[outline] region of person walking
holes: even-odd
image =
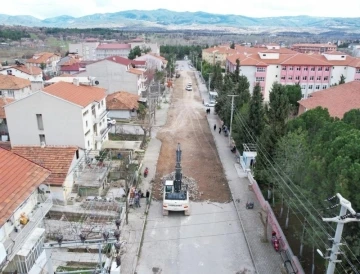
[[[208,111],[209,115],[211,113],[211,109],[209,107]]]
[[[135,196],[135,207],[141,207],[140,202],[140,197],[138,193],[136,193]]]
[[[146,204],[149,205],[150,203],[150,193],[148,189],[146,192],[146,196],[145,194],[146,198]]]
[[[214,124],[214,131],[216,131],[216,124]]]

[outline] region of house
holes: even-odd
[[[127,92],[116,92],[111,94],[106,97],[106,101],[107,109],[109,112],[108,116],[115,119],[130,119],[137,116],[137,112],[136,112],[139,106],[138,100],[141,98],[137,95],[132,94]]]
[[[96,41],[87,41],[85,42],[72,44],[71,42],[69,45],[69,52],[72,53],[76,53],[83,57],[81,59],[87,61],[92,60],[97,60],[96,53],[96,49],[100,43]]]
[[[121,90],[125,90],[133,94],[139,95],[147,90],[146,82],[146,78],[145,71],[143,67],[146,66],[146,61],[142,61],[132,60],[122,57],[117,56],[113,56],[87,65],[86,67],[86,71],[80,73],[76,76],[83,77],[95,77],[99,84],[98,86],[106,89],[108,94]]]
[[[167,61],[165,58],[158,55],[152,54],[149,53],[138,57],[133,60],[140,61],[146,61],[147,68],[150,70],[155,70],[162,71],[166,66],[168,62]]]
[[[42,69],[45,75],[52,76],[57,75],[57,63],[60,59],[60,57],[58,54],[46,52],[42,52],[40,53],[34,54],[34,56],[26,61],[26,65],[28,68],[33,67],[37,67]]]
[[[317,44],[313,43],[315,44],[293,44],[291,47],[292,50],[302,53],[321,53],[329,51],[335,51],[337,50],[337,46],[334,44],[329,43],[327,44]]]
[[[5,106],[8,128],[12,146],[20,146],[24,145],[33,146],[45,145],[54,146],[75,146],[87,150],[100,150],[103,141],[108,139],[108,130],[106,104],[106,93],[104,89],[92,86],[82,85],[75,79],[74,83],[59,82],[51,85],[45,88],[41,91],[36,92],[27,97],[9,104]]]
[[[74,169],[84,156],[84,151],[74,146],[12,146],[12,152],[33,162],[49,170],[51,174],[46,180],[45,182],[50,188],[52,195],[53,203],[57,205],[66,205],[69,197],[72,192],[76,177],[75,173],[78,172]]]
[[[5,105],[14,101],[16,100],[12,98],[1,97],[0,100],[0,133],[1,141],[8,141],[9,139],[7,124],[5,111],[4,107]]]
[[[0,70],[0,74],[5,75],[13,75],[13,76],[28,80],[31,82],[31,90],[34,92],[39,90],[43,88],[43,73],[41,69],[37,67],[28,67],[22,64],[20,65],[16,65],[5,68],[7,69]]]
[[[62,74],[66,73],[71,75],[76,74],[77,74],[82,71],[85,71],[85,69],[81,64],[79,60],[73,59],[71,59],[64,63],[59,66],[59,73]]]
[[[239,53],[228,56],[226,63],[226,69],[231,72],[234,72],[236,68],[236,60],[239,59],[240,63],[240,74],[245,76],[249,79],[251,93],[256,83],[259,83],[264,97],[264,101],[269,101],[269,93],[274,82],[278,82],[285,85],[289,85],[300,84],[303,98],[308,98],[312,93],[328,88],[329,86],[339,82],[342,74],[345,78],[345,82],[349,82],[355,80],[360,80],[360,58],[356,58],[339,52],[327,52],[320,54],[309,54],[299,53],[286,48],[272,49],[265,47],[252,48],[246,47],[235,47]]]
[[[43,246],[45,239],[45,230],[43,227],[43,219],[52,206],[51,194],[45,183],[51,172],[37,164],[10,151],[0,148],[0,172],[1,176],[0,183],[0,269],[0,273],[17,273],[21,274],[34,273],[41,273],[41,270],[45,265],[47,259]]]
[[[28,80],[14,76],[8,75],[0,75],[0,96],[10,98],[12,98],[16,100],[23,98],[31,94],[32,93],[31,88],[31,82]]]
[[[96,56],[97,60],[99,60],[110,57],[114,56],[118,56],[122,57],[127,58],[130,52],[131,48],[131,44],[127,44],[111,43],[107,44],[103,43],[105,44],[99,44],[96,49]]]
[[[320,91],[313,93],[311,97],[309,98],[298,101],[299,105],[299,110],[298,114],[300,115],[308,110],[313,109],[317,107],[327,108],[329,112],[330,116],[335,117],[342,119],[345,113],[353,109],[360,109],[360,81],[354,81],[347,83],[336,86]]]

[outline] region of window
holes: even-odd
[[[315,71],[315,67],[311,67],[311,71]]]
[[[326,66],[325,71],[329,71],[329,67],[327,67]]]
[[[42,115],[43,114],[36,114],[38,129],[40,130],[44,130]]]
[[[327,85],[323,85],[322,89],[323,87],[323,89],[327,89]]]
[[[88,147],[90,147],[90,141],[88,141]]]
[[[308,88],[309,89],[313,89],[313,85],[309,85]]]
[[[358,67],[356,70],[356,73],[360,73],[360,69]]]
[[[328,81],[328,76],[325,76],[323,80],[326,81]]]
[[[316,85],[316,89],[319,90],[320,89],[320,85]]]
[[[322,71],[322,67],[318,67],[318,71]]]
[[[308,71],[308,67],[304,67],[304,71]]]
[[[293,67],[289,67],[289,70],[292,71],[293,69]]]
[[[98,105],[98,109],[100,109],[100,102]]]
[[[101,106],[104,106],[104,100],[101,101]]]
[[[7,75],[12,75],[12,70],[7,70]]]
[[[89,112],[87,109],[83,114],[83,116],[86,116]]]
[[[256,82],[263,82],[265,79],[265,77],[256,77]]]
[[[300,76],[296,76],[295,79],[296,80],[300,80]]]
[[[44,136],[44,134],[40,134],[39,137],[40,141],[40,145],[45,144],[46,144],[45,134]]]
[[[281,80],[285,80],[285,76],[283,76],[282,75]]]
[[[266,54],[261,55],[264,56],[266,56]]]
[[[282,70],[286,70],[286,67],[282,67]]]
[[[263,67],[257,67],[257,72],[265,72],[265,68]]]
[[[13,97],[14,99],[14,91],[12,90],[8,90],[8,92],[7,93],[9,97]]]
[[[314,76],[310,76],[309,79],[310,80],[314,80]]]
[[[307,86],[303,85],[302,84],[301,89],[306,89],[306,87]]]
[[[89,135],[90,131],[90,128],[85,134],[85,136]]]
[[[302,79],[303,80],[307,80],[307,76],[303,76]]]
[[[289,75],[288,80],[292,80],[293,79],[291,75],[290,77]]]
[[[85,125],[86,123],[86,127],[88,127],[88,121],[86,121]]]
[[[316,80],[318,81],[321,80],[321,76],[317,76]]]
[[[79,150],[76,150],[76,159],[79,159]]]

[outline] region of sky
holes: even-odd
[[[342,2],[332,3],[328,0],[298,0],[230,0],[226,1],[196,0],[183,0],[179,1],[173,0],[139,0],[135,1],[117,0],[63,0],[59,1],[55,0],[10,0],[1,4],[0,14],[17,15],[31,15],[40,19],[48,18],[63,15],[68,15],[76,17],[97,13],[108,13],[135,9],[142,10],[165,9],[176,11],[188,11],[193,12],[200,11],[219,14],[232,14],[256,17],[289,16],[304,15],[326,17],[360,17],[360,0],[345,0],[343,8],[341,5]]]

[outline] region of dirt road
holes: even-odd
[[[156,199],[162,199],[159,189],[161,188],[161,177],[175,171],[175,153],[178,142],[181,144],[182,154],[182,161],[183,175],[194,178],[197,182],[200,194],[198,201],[209,200],[215,202],[228,202],[230,199],[229,189],[211,132],[206,117],[206,112],[201,100],[193,71],[181,71],[181,77],[176,79],[173,91],[171,103],[168,113],[167,124],[158,132],[157,137],[162,143],[159,159],[157,164],[156,177],[156,181],[153,190]],[[193,91],[186,91],[185,87],[189,81],[193,83]],[[212,107],[210,111],[214,111]]]

